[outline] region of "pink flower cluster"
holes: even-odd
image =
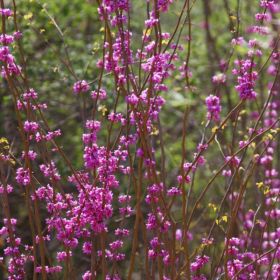
[[[278,127],[280,102],[277,98],[280,88],[276,81],[280,59],[279,53],[273,46],[267,73],[276,79],[267,86],[269,94],[261,109],[253,112],[249,122],[248,135],[240,130],[248,108],[258,108],[256,88],[259,77],[257,59],[262,58],[264,49],[256,37],[247,43],[243,36],[232,39],[232,49],[242,46],[247,48],[246,54],[235,60],[232,73],[237,77],[235,88],[241,100],[234,108],[231,103],[238,98],[230,96],[225,97],[219,90],[232,80],[226,73],[231,64],[220,63],[221,73],[213,76],[209,83],[216,88],[205,99],[207,124],[201,131],[202,139],[195,139],[191,148],[186,145],[189,133],[188,105],[184,115],[180,160],[166,160],[160,115],[163,108],[170,109],[166,103],[171,90],[169,79],[176,77],[185,79],[187,85],[185,89],[192,98],[196,94],[193,86],[191,66],[187,58],[182,64],[181,53],[186,49],[183,45],[173,43],[174,35],[162,31],[160,14],[169,10],[173,0],[156,0],[153,9],[148,9],[148,19],[144,20],[144,30],[140,47],[136,50],[132,47],[135,35],[129,29],[131,3],[127,0],[115,1],[98,1],[98,13],[101,21],[106,27],[102,58],[98,60],[96,65],[101,71],[98,85],[83,79],[75,81],[72,89],[76,99],[81,94],[93,103],[93,111],[89,113],[85,107],[81,140],[83,165],[76,169],[56,140],[63,132],[59,129],[51,129],[44,117],[43,110],[47,109],[47,105],[38,101],[40,97],[36,91],[28,86],[18,89],[20,93],[15,95],[15,108],[19,121],[19,129],[23,147],[18,161],[1,152],[1,160],[10,166],[7,178],[12,178],[24,193],[28,210],[29,223],[33,225],[32,236],[33,245],[25,245],[16,233],[17,220],[12,218],[9,211],[9,200],[15,188],[5,182],[0,184],[0,194],[5,204],[3,226],[0,230],[0,235],[5,241],[4,254],[0,261],[7,264],[8,280],[22,280],[26,278],[25,267],[28,262],[34,263],[34,274],[41,274],[43,279],[68,270],[76,256],[83,256],[87,267],[80,275],[83,280],[90,280],[101,276],[107,280],[123,280],[119,267],[126,266],[129,260],[128,278],[133,280],[134,260],[145,255],[146,279],[159,275],[160,279],[178,279],[182,276],[194,280],[203,280],[212,277],[236,279],[267,279],[280,277],[280,248],[279,208],[280,180],[274,155],[278,147],[275,137]],[[22,35],[17,30],[13,35],[1,34],[0,60],[2,64],[2,75],[16,88],[19,81],[25,82],[23,70],[16,62],[13,45]],[[260,7],[265,10],[255,15],[257,23],[248,29],[248,36],[258,34],[268,41],[270,20],[280,12],[278,1],[260,1]],[[213,211],[209,217],[213,225],[206,239],[204,230],[209,226],[205,220],[202,230],[194,221],[200,223],[208,212],[204,207],[205,194],[209,191],[214,181],[218,181],[217,197],[223,192],[223,197],[220,206],[209,203]],[[252,188],[258,195],[257,201],[262,201],[256,210],[246,208],[243,199],[251,194]],[[54,260],[47,259],[52,239],[57,241]],[[114,89],[108,90],[102,80],[104,73],[113,80]],[[222,167],[215,166],[219,159],[216,155],[209,161],[209,148],[219,151]],[[251,189],[245,187],[255,168],[259,171]],[[3,22],[14,13],[8,9],[0,9]],[[222,255],[217,265],[211,245]],[[10,176],[10,168],[16,166],[15,176]],[[64,163],[68,173],[66,178],[60,160]],[[165,165],[172,166],[172,170],[166,174]],[[227,106],[232,107],[227,115],[223,116]],[[225,241],[214,234],[217,229]],[[233,134],[234,138],[227,142],[228,134]],[[125,253],[131,247],[131,257]],[[198,122],[190,116],[191,124]],[[240,226],[234,231],[235,221]],[[223,133],[229,125],[231,131]],[[211,176],[207,183],[203,179]],[[193,42],[190,36],[186,41]]]

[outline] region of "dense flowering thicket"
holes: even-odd
[[[204,121],[201,125],[201,136],[193,149],[187,148],[189,134],[199,132],[187,130],[190,112],[187,103],[182,119],[178,119],[181,141],[180,164],[171,171],[166,166],[160,119],[161,111],[169,100],[163,96],[169,91],[176,74],[181,76],[185,84],[185,94],[193,94],[192,73],[197,70],[189,66],[192,42],[191,11],[196,1],[185,1],[173,33],[168,33],[161,27],[161,19],[173,4],[172,0],[147,1],[147,18],[143,19],[143,35],[137,49],[131,46],[135,36],[131,30],[130,1],[97,0],[99,19],[103,27],[103,49],[96,66],[99,74],[94,84],[78,76],[72,87],[72,94],[84,104],[91,103],[91,110],[83,110],[81,125],[83,130],[81,136],[84,165],[77,170],[57,140],[64,136],[60,129],[52,130],[45,115],[49,105],[40,101],[40,88],[32,89],[32,81],[26,71],[26,63],[22,38],[24,34],[17,22],[16,1],[1,1],[1,19],[0,54],[2,81],[6,83],[13,100],[21,146],[21,154],[14,154],[10,139],[1,138],[0,170],[1,174],[0,194],[2,203],[0,236],[4,246],[0,260],[4,279],[14,280],[33,279],[104,279],[108,280],[127,279],[243,279],[280,279],[280,212],[279,201],[280,187],[279,142],[280,76],[279,28],[280,1],[274,0],[259,0],[259,10],[243,37],[236,30],[232,38],[229,56],[217,61],[221,70],[212,77],[213,90],[206,96],[199,109],[204,112]],[[23,198],[20,202],[27,213],[30,239],[24,241],[18,233],[23,224],[20,217],[12,216],[11,208],[16,207],[9,201],[17,188],[22,192]],[[195,184],[208,163],[211,171],[204,183]],[[231,101],[219,90],[225,87],[234,89],[235,96]],[[75,262],[77,255],[87,269],[78,274]],[[56,161],[62,161],[68,171],[67,176],[62,175]],[[212,150],[216,151],[217,162],[211,164],[208,158]],[[108,89],[102,80],[109,75],[113,88]],[[212,187],[219,188],[221,194],[213,198]],[[180,45],[181,32],[186,29],[188,35]],[[238,48],[242,48],[242,55],[233,55]],[[247,128],[243,126],[244,118],[249,119]],[[198,230],[203,222],[204,233]],[[205,210],[209,215],[205,223]],[[52,246],[53,239],[57,241],[56,246]]]

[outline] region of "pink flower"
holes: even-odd
[[[24,130],[27,132],[31,133],[37,131],[39,128],[39,124],[37,122],[29,121],[28,120],[24,122]]]
[[[220,119],[221,107],[220,102],[220,98],[217,96],[211,95],[207,97],[205,101],[206,102],[207,110],[208,110],[207,117],[209,120],[213,118],[214,120],[218,121]]]
[[[79,81],[78,81],[74,84],[73,89],[74,93],[77,94],[81,93],[86,92],[90,89],[90,87],[87,81],[83,80]]]
[[[17,169],[16,174],[16,179],[17,183],[22,185],[27,186],[29,183],[30,185],[30,179],[29,170],[27,169],[25,169],[21,167]]]

